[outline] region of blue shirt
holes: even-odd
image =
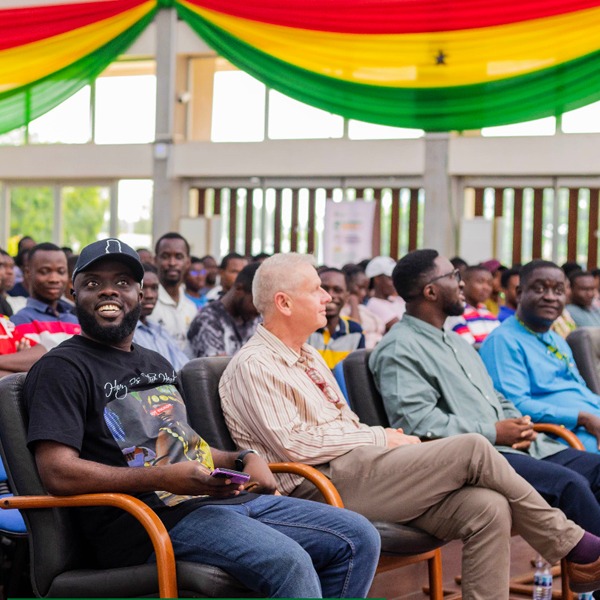
[[[11,321],[17,325],[33,322],[33,321],[46,322],[56,321],[65,323],[78,324],[78,320],[73,311],[73,306],[63,300],[58,300],[56,312],[48,304],[34,298],[30,297],[27,300],[26,306],[11,317]]]
[[[185,296],[194,302],[198,310],[202,309],[208,302],[208,298],[204,295],[199,296],[201,297],[192,296],[185,292]]]
[[[497,319],[501,322],[505,321],[506,319],[515,314],[516,310],[508,307],[504,305],[500,306],[499,312],[497,316]]]
[[[147,349],[153,350],[168,360],[173,366],[177,370],[181,369],[189,360],[187,356],[177,345],[174,339],[166,331],[161,325],[152,322],[142,323],[142,321],[138,321],[134,335],[133,342]]]
[[[542,334],[535,334],[526,330],[513,315],[490,334],[481,347],[480,354],[497,390],[514,403],[521,412],[531,416],[533,421],[560,424],[575,432],[589,451],[599,452],[596,437],[576,425],[580,411],[588,412],[600,417],[600,397],[590,390],[579,373],[569,346],[564,339],[551,330]],[[549,346],[555,347],[566,359],[562,360],[553,353]]]

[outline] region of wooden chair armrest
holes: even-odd
[[[161,598],[177,598],[178,591],[177,586],[175,560],[172,544],[165,526],[153,510],[137,498],[125,494],[115,493],[96,493],[83,495],[63,496],[13,496],[0,499],[0,509],[27,509],[86,506],[113,506],[126,511],[139,521],[150,537],[156,556],[159,592]]]
[[[326,502],[331,505],[342,508],[344,507],[342,499],[334,485],[328,478],[319,471],[313,467],[302,463],[284,462],[280,463],[270,463],[269,466],[273,473],[291,473],[299,475],[312,482],[322,494]]]
[[[577,436],[563,425],[559,425],[547,423],[535,423],[533,427],[536,432],[540,432],[552,434],[565,440],[572,448],[585,451],[585,447]]]

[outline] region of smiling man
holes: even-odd
[[[29,284],[30,296],[27,300],[26,306],[11,317],[11,321],[17,326],[24,336],[37,343],[41,343],[48,350],[80,331],[79,323],[71,305],[64,301],[62,297],[69,282],[67,259],[65,253],[56,245],[49,243],[41,243],[30,249],[25,275]]]
[[[557,265],[548,261],[535,260],[521,268],[517,312],[489,335],[481,348],[480,353],[496,389],[536,422],[548,422],[563,425],[578,435],[588,451],[599,453],[600,443],[600,397],[588,389],[579,373],[568,344],[557,334],[551,330],[552,323],[562,314],[566,298],[565,275]]]
[[[361,325],[348,317],[339,315],[345,305],[349,296],[346,277],[342,270],[331,268],[327,268],[319,272],[322,288],[332,297],[326,308],[326,315],[327,321],[326,325],[310,335],[307,343],[316,348],[331,370],[351,352],[357,349],[366,347]]]
[[[82,334],[65,342],[38,362],[25,381],[24,392],[29,412],[28,444],[34,453],[42,481],[50,493],[59,495],[98,492],[120,492],[132,494],[153,508],[168,530],[176,558],[221,567],[263,597],[364,597],[370,586],[379,555],[379,535],[363,517],[342,509],[275,495],[276,483],[265,461],[250,449],[239,453],[213,449],[190,427],[173,366],[157,353],[131,343],[141,309],[143,268],[135,251],[117,238],[95,242],[82,250],[73,275],[75,301],[82,325]],[[77,509],[76,516],[94,558],[93,567],[130,566],[152,560],[152,548],[146,533],[129,514],[111,507]],[[250,476],[254,492],[246,492],[241,485],[210,475],[214,467],[245,470]]]

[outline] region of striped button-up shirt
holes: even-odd
[[[315,349],[304,343],[299,354],[287,346],[261,324],[256,333],[233,358],[221,379],[219,386],[225,421],[238,448],[254,448],[268,461],[293,461],[316,465],[324,464],[362,445],[386,446],[385,430],[381,427],[371,427],[361,423],[345,402],[333,375]],[[302,481],[302,477],[290,474],[282,474],[278,476],[280,492],[288,494]],[[336,403],[329,400],[337,395],[340,401]],[[309,375],[310,369],[315,369],[317,374]]]

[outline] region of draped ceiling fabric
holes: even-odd
[[[42,114],[85,85],[121,54],[163,6],[175,6],[181,19],[187,22],[216,52],[271,87],[300,101],[346,117],[387,125],[421,128],[430,131],[464,130],[529,120],[554,115],[600,100],[600,0],[371,0],[103,0],[94,2],[0,10],[0,132],[8,131]]]

